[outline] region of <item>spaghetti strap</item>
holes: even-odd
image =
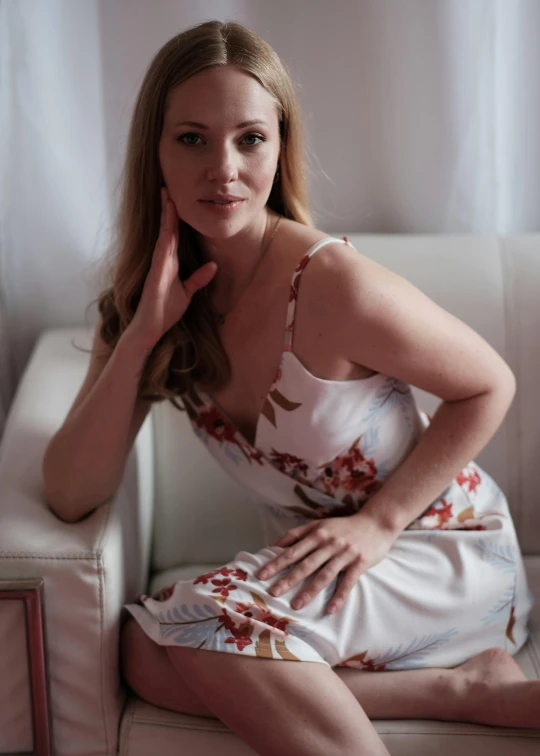
[[[296,306],[301,275],[309,260],[321,247],[331,242],[338,242],[347,244],[353,246],[346,236],[339,238],[331,236],[318,241],[311,246],[295,268],[291,282],[288,308],[284,342],[284,351],[288,352],[292,351]]]

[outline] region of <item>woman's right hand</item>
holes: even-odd
[[[162,188],[162,210],[160,232],[153,254],[151,266],[145,280],[143,291],[134,317],[128,327],[129,332],[137,334],[136,338],[151,350],[161,338],[182,316],[187,309],[195,292],[210,282],[217,271],[217,264],[212,261],[203,264],[184,281],[179,279],[178,240],[178,217],[175,206],[169,196],[166,188]]]

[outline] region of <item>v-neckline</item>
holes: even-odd
[[[197,391],[200,397],[204,397],[204,401],[205,405],[213,406],[234,431],[236,432],[251,449],[264,453],[257,444],[260,434],[259,432],[262,418],[265,417],[264,410],[272,393],[279,384],[283,375],[284,362],[286,353],[291,355],[302,370],[304,374],[308,375],[310,379],[316,382],[326,384],[364,384],[369,383],[374,379],[387,378],[388,376],[378,371],[369,376],[344,380],[340,380],[326,379],[316,376],[308,369],[304,365],[293,351],[285,349],[282,353],[274,379],[266,395],[260,412],[257,418],[255,426],[254,441],[251,443],[237,425],[222,408],[220,404],[207,393],[203,391]]]
[[[225,412],[220,405],[207,394],[205,392],[204,396],[208,401],[207,403],[214,407],[222,417],[250,448],[258,450],[257,441],[259,434],[259,428],[261,419],[263,414],[261,410],[259,414],[256,422],[254,440],[252,444],[240,429]],[[266,405],[267,398],[266,396],[264,406]]]
[[[274,379],[266,395],[261,409],[256,420],[253,443],[249,441],[245,435],[222,408],[219,403],[203,391],[196,392],[205,399],[205,404],[213,406],[234,431],[252,449],[264,454],[257,446],[261,421],[264,415],[264,410],[272,392],[279,383],[281,378],[281,372],[284,362],[285,353],[293,354],[296,360],[312,378],[328,383],[333,382],[339,383],[343,381],[328,381],[324,379],[319,379],[306,369],[301,362],[292,351],[292,335],[289,331],[290,307],[294,300],[292,323],[294,323],[296,304],[296,300],[289,299],[289,303],[286,316],[285,337],[285,347],[282,351]],[[330,235],[316,241],[304,254],[295,268],[290,286],[290,291],[294,290],[295,281],[297,277],[303,270],[308,261],[317,250],[325,244],[334,241],[342,241],[346,244],[352,246],[345,235],[342,239]]]
[[[284,350],[281,355],[274,379],[265,397],[261,410],[257,417],[254,432],[254,438],[253,443],[248,440],[246,436],[223,409],[220,404],[207,393],[203,391],[198,392],[200,396],[204,397],[205,403],[214,407],[222,417],[230,426],[243,440],[251,449],[262,452],[257,445],[257,441],[259,437],[259,430],[262,419],[264,415],[264,410],[271,394],[280,381],[284,357],[286,350]]]

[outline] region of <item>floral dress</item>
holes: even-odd
[[[505,496],[491,477],[473,461],[466,465],[439,496],[398,536],[385,558],[361,575],[339,612],[330,615],[326,609],[344,572],[299,611],[291,608],[291,601],[313,580],[313,573],[278,598],[267,592],[294,564],[265,581],[255,577],[261,567],[285,549],[272,545],[289,529],[316,519],[351,515],[358,511],[407,457],[429,425],[430,417],[417,406],[409,385],[381,372],[368,377],[345,381],[324,380],[310,373],[292,351],[297,295],[302,273],[312,256],[326,243],[349,241],[328,237],[314,244],[297,265],[292,278],[284,347],[280,364],[258,421],[254,443],[250,443],[208,394],[193,391],[183,397],[194,432],[229,475],[248,489],[263,521],[267,546],[255,553],[240,550],[229,563],[191,579],[179,580],[153,597],[143,595],[126,607],[149,637],[159,644],[291,661],[309,661],[373,671],[456,666],[488,647],[499,647],[515,654],[527,640],[527,620],[533,604],[513,523]]]

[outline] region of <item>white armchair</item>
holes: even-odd
[[[256,550],[266,545],[252,496],[227,477],[193,433],[186,416],[167,403],[154,405],[139,433],[115,499],[77,524],[65,524],[46,507],[41,471],[45,446],[63,421],[84,378],[90,355],[71,346],[91,347],[91,329],[49,329],[40,336],[19,385],[6,422],[0,450],[0,754],[33,752],[39,756],[146,756],[151,752],[166,756],[254,756],[254,751],[219,721],[159,709],[126,692],[119,673],[118,648],[121,607],[142,592],[151,593],[181,577],[189,578],[227,562],[241,549]],[[502,426],[476,460],[498,481],[510,503],[536,605],[531,626],[531,638],[516,658],[529,679],[540,679],[540,429],[540,235],[505,238],[486,236],[348,235],[352,245],[412,282],[439,304],[472,326],[507,360],[517,378],[518,393]],[[417,754],[515,756],[540,754],[540,730],[520,730],[435,721],[381,720],[374,723],[393,756]],[[414,388],[420,406],[431,414],[438,399]]]

